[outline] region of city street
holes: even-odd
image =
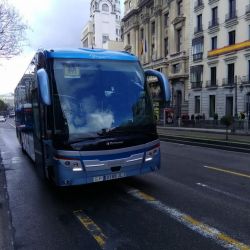
[[[250,249],[250,175],[249,154],[232,152],[209,148],[178,144],[165,142],[161,142],[162,166],[160,171],[148,175],[64,189],[55,188],[47,182],[39,179],[34,165],[30,159],[22,153],[21,148],[16,138],[14,119],[9,119],[4,123],[0,123],[0,150],[3,164],[5,169],[14,237],[15,249],[35,250],[50,249],[89,249],[145,250],[188,249]]]

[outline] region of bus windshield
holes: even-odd
[[[151,100],[145,82],[143,70],[138,62],[132,61],[96,60],[80,59],[55,59],[53,63],[54,82],[53,89],[53,98],[54,118],[55,134],[65,134],[68,140],[74,140],[95,137],[107,134],[106,132],[115,131],[123,132],[137,129],[140,131],[147,130],[154,125],[153,113]]]

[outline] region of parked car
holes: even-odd
[[[10,112],[9,117],[10,118],[14,118],[15,116],[15,112]]]
[[[0,116],[0,122],[5,122],[6,120],[7,119],[3,116]]]

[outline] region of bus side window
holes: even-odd
[[[39,109],[38,96],[37,89],[36,89],[32,91],[32,100],[33,114],[34,128],[34,132],[37,138],[40,138],[41,135],[40,130],[40,126]]]

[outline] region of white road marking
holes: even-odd
[[[217,229],[208,225],[198,221],[190,216],[164,204],[160,201],[149,195],[144,193],[137,189],[133,188],[127,189],[127,193],[136,198],[143,201],[148,204],[160,211],[166,214],[175,220],[201,235],[214,241],[218,244],[228,249],[250,250],[250,246],[240,242],[221,232]]]
[[[225,195],[236,199],[242,201],[249,203],[250,203],[250,200],[233,194],[219,189],[218,188],[214,188],[202,183],[196,183],[196,185],[200,186],[212,191],[220,193]]]
[[[8,124],[15,128],[17,127],[9,122],[7,122]]]

